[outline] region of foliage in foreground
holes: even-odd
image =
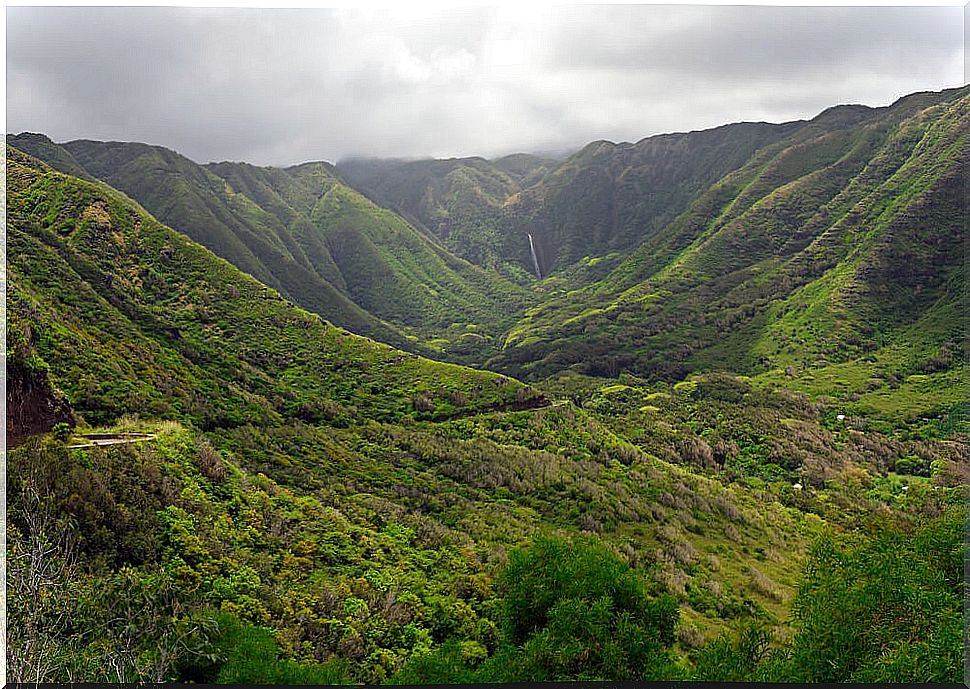
[[[708,680],[897,681],[956,681],[960,671],[962,518],[955,504],[935,518],[920,517],[915,528],[902,521],[864,521],[864,531],[824,537],[815,547],[795,599],[789,640],[775,634],[765,616],[745,615],[733,621],[742,631],[699,644],[687,657],[677,642],[688,622],[664,587],[611,546],[608,534],[560,536],[526,535],[505,559],[476,563],[475,544],[405,517],[377,517],[375,495],[344,500],[345,516],[309,494],[297,495],[262,475],[249,475],[194,434],[174,427],[160,429],[159,440],[139,446],[68,451],[60,441],[32,442],[11,453],[9,561],[9,665],[12,675],[28,680],[183,681],[246,683],[413,683],[682,677]]]
[[[696,676],[698,680],[891,683],[898,682],[957,682],[962,672],[963,508],[956,503],[939,518],[928,520],[911,532],[884,524],[875,527],[875,534],[847,539],[825,538],[817,543],[794,604],[794,634],[788,642],[772,649],[770,630],[749,625],[733,636],[714,640],[698,655]]]
[[[498,580],[502,601],[503,641],[493,656],[484,663],[474,648],[455,639],[445,643],[439,651],[414,659],[395,680],[407,684],[576,680],[672,679],[675,670],[669,648],[673,643],[678,611],[676,600],[669,596],[652,597],[647,594],[646,583],[630,566],[595,539],[565,540],[540,536],[530,547],[514,551]]]

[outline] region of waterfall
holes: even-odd
[[[533,237],[531,233],[527,233],[529,241],[531,254],[534,265],[537,278],[541,280],[542,278],[538,260],[537,257],[534,244]]]

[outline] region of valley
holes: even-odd
[[[886,107],[835,106],[812,119],[782,124],[743,123],[622,143],[596,141],[563,158],[530,155],[436,160],[351,159],[278,168],[231,162],[199,164],[163,146],[82,140],[57,143],[40,133],[7,136],[8,674],[22,681],[169,681],[219,683],[415,684],[576,680],[956,682],[962,677],[963,502],[970,477],[966,301],[966,177],[970,148],[970,87],[909,95]]]

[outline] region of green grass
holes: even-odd
[[[111,189],[34,167],[25,157],[8,157],[10,204],[16,210],[11,213],[7,247],[14,260],[10,275],[10,319],[13,332],[28,326],[38,354],[58,356],[55,383],[67,393],[76,409],[102,421],[128,413],[187,418],[203,426],[234,425],[248,420],[350,418],[359,413],[383,419],[464,413],[481,405],[487,408],[520,402],[531,396],[517,383],[496,375],[432,362],[332,327],[313,314],[292,306],[269,289],[191,241],[161,225]],[[99,225],[77,220],[93,207],[104,215]],[[419,395],[430,401],[421,411],[414,406]]]
[[[927,312],[955,311],[958,323],[962,290],[962,189],[960,161],[968,143],[962,90],[941,95],[941,102],[923,112],[907,99],[848,128],[839,118],[823,118],[758,151],[744,167],[722,178],[656,235],[648,235],[610,275],[570,292],[551,293],[539,307],[529,310],[507,334],[503,350],[487,363],[521,377],[541,379],[569,367],[584,373],[612,377],[623,371],[672,381],[696,370],[725,370],[751,374],[864,360],[879,348],[917,338],[920,346],[936,350],[949,340],[960,346],[946,320],[925,318]]]
[[[11,143],[57,164],[68,157],[92,175],[129,194],[164,223],[186,234],[300,306],[350,330],[419,353],[430,352],[421,343],[444,337],[449,346],[436,348],[439,355],[464,361],[490,350],[490,343],[530,301],[529,293],[492,270],[485,270],[455,257],[397,215],[379,207],[342,183],[334,168],[324,163],[309,163],[284,170],[229,163],[199,165],[167,149],[136,144],[112,144],[80,140],[59,146],[48,141],[12,136]],[[478,343],[459,342],[449,336],[448,326],[455,322],[477,324],[489,336]]]
[[[59,403],[78,421],[74,432],[144,432],[157,437],[127,446],[67,450],[71,428],[50,417],[9,453],[8,595],[13,647],[57,648],[48,679],[288,683],[604,679],[623,673],[667,678],[883,680],[930,667],[940,680],[953,681],[960,644],[955,511],[967,467],[963,288],[955,210],[961,199],[960,158],[967,145],[965,100],[953,95],[906,99],[884,111],[836,110],[797,127],[727,127],[690,138],[700,149],[685,154],[686,137],[660,137],[633,145],[593,144],[554,169],[541,160],[431,162],[377,170],[376,185],[422,217],[419,228],[348,187],[330,165],[314,163],[283,170],[226,163],[200,167],[160,148],[76,142],[62,150],[31,140],[70,172],[72,163],[147,185],[151,166],[179,173],[151,202],[214,229],[206,239],[232,262],[167,226],[107,184],[63,174],[8,148],[8,388],[33,391],[22,419]],[[438,362],[345,331],[296,298],[283,266],[299,266],[418,349],[530,375],[533,387],[498,373]],[[495,275],[521,258],[508,230],[544,217],[558,233],[561,271],[529,291]],[[25,594],[17,577],[38,523],[48,544],[74,542],[76,550],[54,552],[48,596]],[[671,199],[649,197],[655,158],[682,155]],[[602,214],[602,192],[622,180],[624,197],[644,201]],[[452,255],[482,249],[482,268]],[[828,614],[845,615],[834,644]],[[616,166],[589,184],[589,169]],[[919,639],[906,637],[908,620],[918,621]]]

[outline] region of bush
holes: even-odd
[[[483,662],[482,647],[452,638],[432,653],[416,656],[393,679],[393,683],[422,684],[516,682],[535,681],[672,679],[679,676],[668,649],[675,641],[675,627],[679,613],[676,600],[666,595],[654,599],[647,595],[645,583],[629,565],[594,537],[571,541],[540,536],[529,548],[513,551],[496,582],[502,594],[503,639],[493,655]]]
[[[962,678],[963,510],[951,506],[941,517],[928,521],[910,533],[886,524],[874,529],[874,536],[841,544],[829,536],[816,544],[793,608],[795,634],[786,645],[771,650],[771,633],[761,625],[749,623],[734,634],[717,638],[700,651],[695,658],[694,681],[818,682],[895,683],[956,683]]]
[[[391,684],[421,685],[436,684],[467,684],[476,682],[475,671],[468,667],[461,643],[456,639],[451,639],[434,652],[416,656],[408,663],[406,667],[391,680]]]
[[[751,680],[754,674],[767,656],[772,638],[771,631],[756,623],[747,623],[733,636],[725,635],[713,640],[702,650],[697,659],[693,679],[699,681],[730,681],[737,682]]]
[[[67,422],[57,422],[52,429],[52,433],[55,439],[61,442],[66,442],[71,438],[72,432],[72,427]]]
[[[630,566],[600,542],[592,539],[578,539],[572,542],[554,538],[539,538],[530,548],[514,551],[499,580],[499,587],[504,593],[504,629],[508,645],[486,666],[485,681],[540,681],[582,679],[628,680],[673,677],[674,670],[667,648],[674,643],[674,631],[678,616],[677,602],[670,596],[648,597],[644,582]]]
[[[911,455],[910,456],[902,457],[896,460],[894,467],[896,473],[909,475],[929,477],[931,474],[931,465],[930,461]]]
[[[957,683],[962,677],[962,510],[953,507],[937,519],[928,522],[911,534],[883,526],[870,540],[854,547],[839,546],[833,539],[824,539],[816,548],[797,597],[794,610],[797,632],[786,655],[772,670],[773,678],[789,681],[820,682],[848,681],[867,682],[926,682]]]
[[[226,614],[219,618],[220,637],[217,644],[222,656],[216,682],[228,684],[327,685],[347,683],[346,668],[336,660],[320,665],[308,665],[278,658],[278,646],[271,629],[246,624]]]

